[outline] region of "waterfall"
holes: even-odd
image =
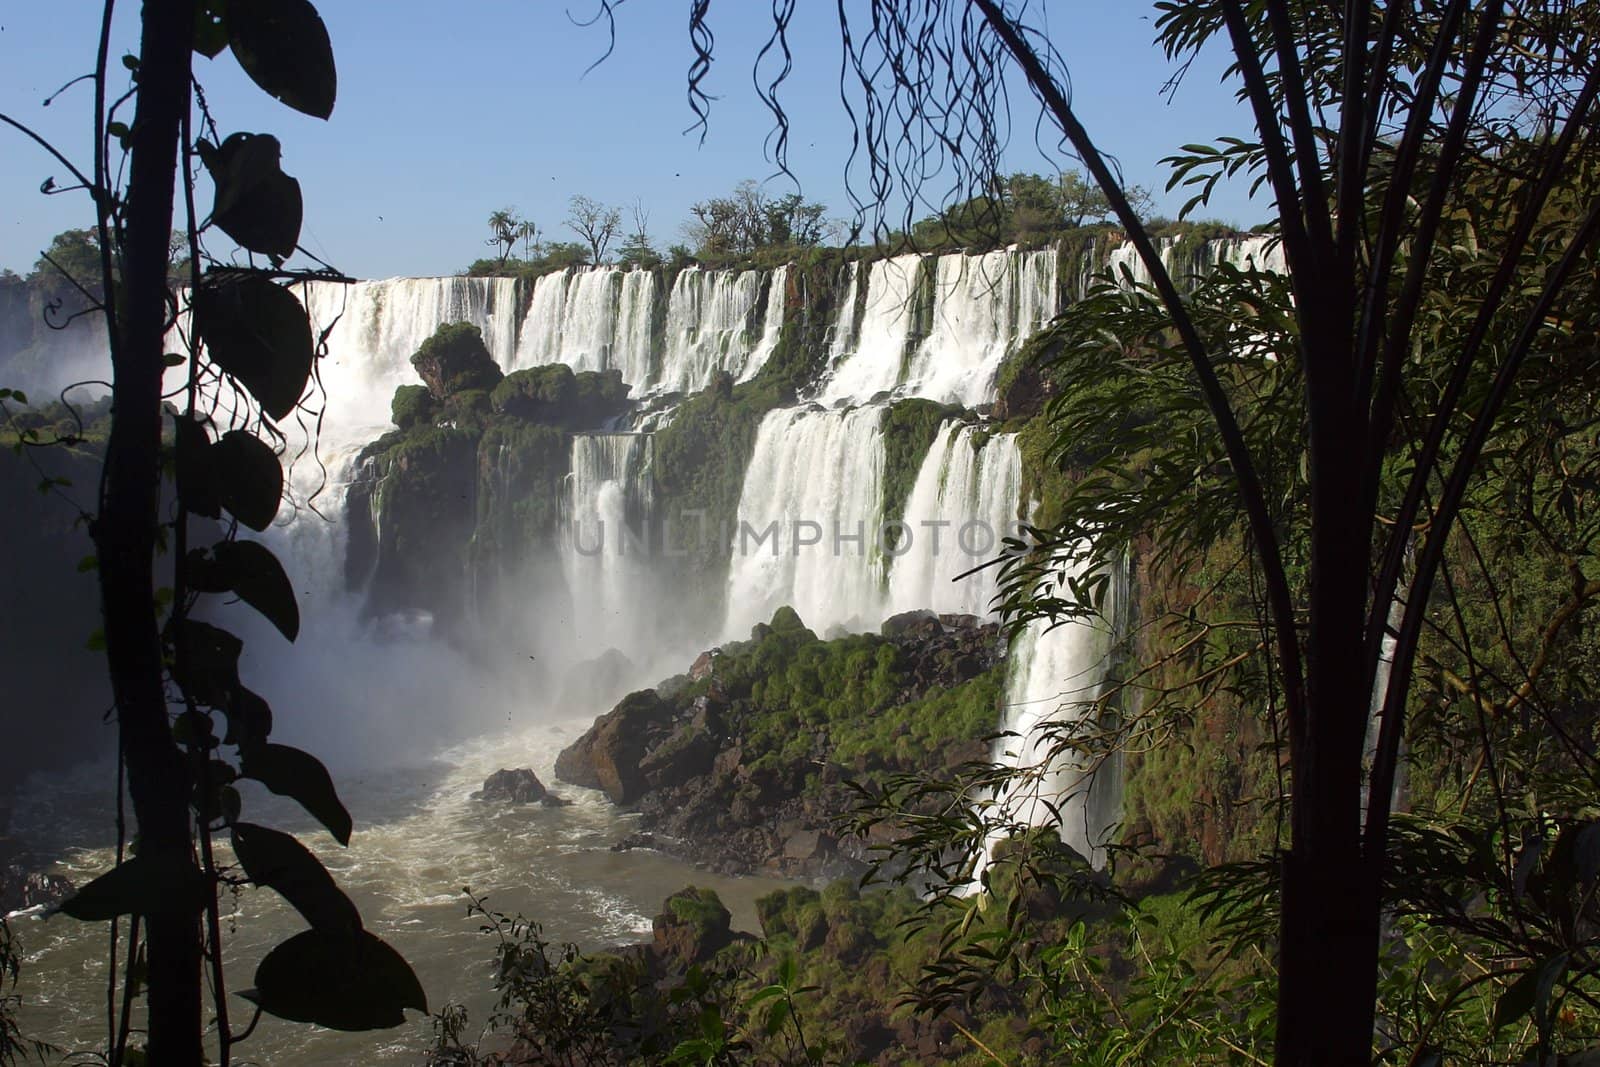
[[[856,335],[854,351],[837,366],[822,391],[820,399],[825,403],[872,398],[875,394],[893,389],[901,379],[906,349],[913,327],[915,290],[922,257],[912,254],[874,261],[869,265],[865,305],[859,331]],[[840,313],[847,316],[851,312],[844,308]]]
[[[326,357],[318,361],[318,374],[331,405],[322,425],[320,453],[328,463],[330,452],[366,444],[390,428],[390,403],[396,386],[421,382],[410,362],[411,355],[444,323],[465,322],[478,326],[491,355],[504,366],[515,351],[518,307],[516,279],[446,277],[442,278],[403,278],[347,284],[313,281],[293,287],[306,307],[315,337],[330,327]]]
[[[576,371],[620,370],[625,381],[641,392],[651,378],[650,342],[655,286],[651,272],[604,267],[570,268],[539,277],[510,362],[501,362],[507,372],[550,363],[564,363]]]
[[[771,273],[767,291],[767,304],[760,338],[736,377],[736,381],[746,381],[755,377],[776,349],[780,339],[786,303],[787,275],[788,269],[786,265],[775,268]]]
[[[737,380],[744,379],[755,348],[752,319],[761,291],[762,271],[707,271],[692,266],[679,273],[669,297],[666,321],[666,349],[657,387],[664,391],[693,391],[705,388],[717,371],[728,372]]]
[[[1056,313],[1057,253],[1006,250],[979,255],[950,254],[938,257],[935,271],[932,329],[913,357],[906,378],[906,391],[913,395],[974,407],[993,400],[994,380],[1002,361]]]
[[[858,281],[860,273],[860,262],[850,262],[847,267],[847,279],[830,334],[828,355],[826,367],[831,369],[837,366],[855,346],[857,332]]]
[[[979,428],[953,421],[943,424],[921,467],[902,516],[909,538],[899,544],[889,575],[890,613],[921,609],[990,617],[998,573],[991,567],[954,582],[956,577],[995,558],[1003,549],[1002,538],[1015,535],[1021,490],[1021,462],[1014,435],[997,435],[983,442]]]
[[[837,625],[861,630],[881,621],[883,562],[878,543],[882,514],[881,482],[884,460],[881,420],[883,409],[868,407],[844,411],[793,408],[770,411],[761,422],[738,506],[738,527],[732,534],[725,634],[742,637],[754,623],[767,621],[779,606],[792,605],[806,624],[820,634]]]
[[[1081,757],[1065,754],[1050,758],[1057,738],[1072,738],[1101,693],[1110,663],[1119,614],[1126,599],[1120,574],[1115,577],[1100,617],[1071,621],[1050,629],[1043,621],[1030,624],[1013,642],[1009,661],[1005,709],[993,760],[1025,772],[997,802],[1001,820],[1028,826],[1057,826],[1061,840],[1099,867],[1105,862],[1104,844],[1117,817],[1120,791],[1118,768],[1109,762],[1092,775]],[[991,852],[1005,834],[992,831],[986,851]]]
[[[655,603],[653,573],[645,534],[653,501],[650,477],[651,437],[632,433],[595,433],[573,435],[561,544],[561,560],[569,598],[569,646],[581,659],[614,647],[638,663],[655,652],[649,645],[658,635],[646,607]]]

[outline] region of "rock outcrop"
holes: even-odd
[[[549,792],[533,771],[528,768],[513,769],[502,769],[491,774],[480,791],[475,796],[485,801],[510,804],[521,804],[538,803],[547,807],[561,807],[570,803],[558,796]]]
[[[857,795],[848,784],[905,772],[936,774],[968,761],[987,759],[986,737],[997,722],[1003,642],[996,627],[972,617],[909,613],[886,622],[882,633],[820,641],[789,608],[754,629],[752,640],[704,653],[671,686],[631,693],[557,757],[556,776],[563,782],[603,790],[614,803],[636,806],[643,818],[628,848],[644,843],[724,873],[827,877],[861,873],[867,842],[839,835],[838,822],[856,806]]]

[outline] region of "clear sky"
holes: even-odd
[[[682,132],[692,121],[683,80],[692,55],[686,32],[688,0],[633,0],[618,10],[616,50],[600,67],[584,73],[606,48],[604,29],[574,24],[596,10],[591,0],[314,0],[331,33],[339,75],[338,101],[330,122],[308,118],[275,103],[246,80],[229,54],[198,62],[198,74],[222,132],[272,132],[284,145],[283,169],[300,179],[307,205],[301,244],[351,274],[367,277],[453,273],[484,254],[489,212],[512,205],[555,239],[576,239],[561,226],[569,196],[580,193],[619,206],[642,200],[658,248],[675,242],[692,202],[725,193],[744,178],[767,179],[776,169],[763,155],[771,121],[752,88],[751,65],[769,26],[769,5],[759,0],[722,0],[712,6],[717,59],[709,85],[715,99],[705,144]],[[1246,129],[1247,116],[1219,81],[1220,57],[1202,56],[1171,103],[1159,94],[1173,68],[1153,45],[1152,8],[1116,0],[1047,0],[1038,6],[1072,73],[1075,104],[1100,146],[1121,160],[1129,180],[1159,190],[1166,180],[1156,161],[1179,145]],[[58,86],[91,69],[101,4],[92,0],[0,0],[0,110],[36,128],[87,170],[92,95],[87,83],[68,89],[46,108],[41,104]],[[790,161],[807,197],[829,204],[830,216],[850,215],[843,182],[850,127],[838,101],[839,40],[832,1],[800,0],[791,38],[796,68],[783,97],[792,122]],[[93,222],[83,193],[43,197],[38,186],[47,177],[70,184],[61,166],[10,128],[0,128],[0,267],[26,273],[54,232]],[[1051,165],[1035,147],[1033,100],[1017,95],[1006,169],[1048,171]],[[1239,186],[1221,191],[1205,215],[1248,226],[1266,214]],[[137,49],[137,0],[121,0],[113,56]],[[1173,213],[1183,198],[1158,196],[1159,208]],[[784,178],[769,185],[776,194],[793,190]]]

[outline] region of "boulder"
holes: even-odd
[[[467,390],[485,390],[494,388],[504,376],[484,344],[479,327],[466,323],[443,324],[423,343],[411,358],[412,364],[436,400],[443,401],[453,394]]]
[[[600,717],[582,737],[561,752],[555,764],[555,775],[561,780],[576,785],[603,790],[615,804],[631,804],[648,788],[640,763],[671,722],[673,707],[653,690],[642,690],[624,697],[612,711]]]
[[[690,886],[667,898],[664,911],[653,919],[654,947],[658,954],[685,967],[707,961],[721,949],[732,942],[731,914],[714,891]]]
[[[882,635],[891,638],[898,638],[932,636],[942,633],[943,629],[939,617],[930,610],[920,609],[893,615],[884,621],[881,628]]]
[[[643,757],[639,763],[639,769],[649,789],[676,788],[710,771],[717,756],[717,745],[704,725],[689,723],[682,727]]]
[[[690,667],[689,676],[692,681],[699,681],[710,676],[714,673],[715,659],[720,653],[720,649],[713,649],[701,653]]]
[[[20,864],[12,864],[0,869],[0,914],[41,905],[54,905],[72,894],[76,888],[68,878],[28,869]]]
[[[514,804],[540,803],[548,807],[566,806],[569,802],[549,792],[531,769],[526,768],[502,769],[491,774],[480,791],[474,796],[487,801]]]

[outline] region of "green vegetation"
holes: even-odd
[[[964,416],[965,410],[956,405],[945,405],[919,398],[909,398],[897,401],[891,405],[883,423],[883,435],[885,454],[883,478],[884,520],[889,523],[903,518],[905,505],[914,487],[918,474],[941,425],[947,420]]]
[[[491,398],[494,413],[524,420],[573,428],[595,428],[628,409],[629,386],[622,381],[620,370],[574,372],[566,364],[555,363],[513,372],[494,387]]]
[[[673,699],[683,708],[708,692],[729,703],[729,729],[740,737],[747,765],[793,783],[816,777],[816,759],[844,765],[862,780],[876,779],[887,773],[950,766],[972,753],[974,743],[994,731],[1003,689],[1003,665],[980,671],[959,661],[965,653],[953,648],[939,653],[932,664],[915,663],[892,639],[863,633],[821,641],[789,607],[780,608],[769,625],[757,627],[751,641],[723,649],[712,677],[691,684]]]
[[[463,390],[486,390],[495,388],[503,376],[484,343],[479,328],[469,323],[460,322],[441,325],[412,355],[411,362],[436,400],[442,401]]]

